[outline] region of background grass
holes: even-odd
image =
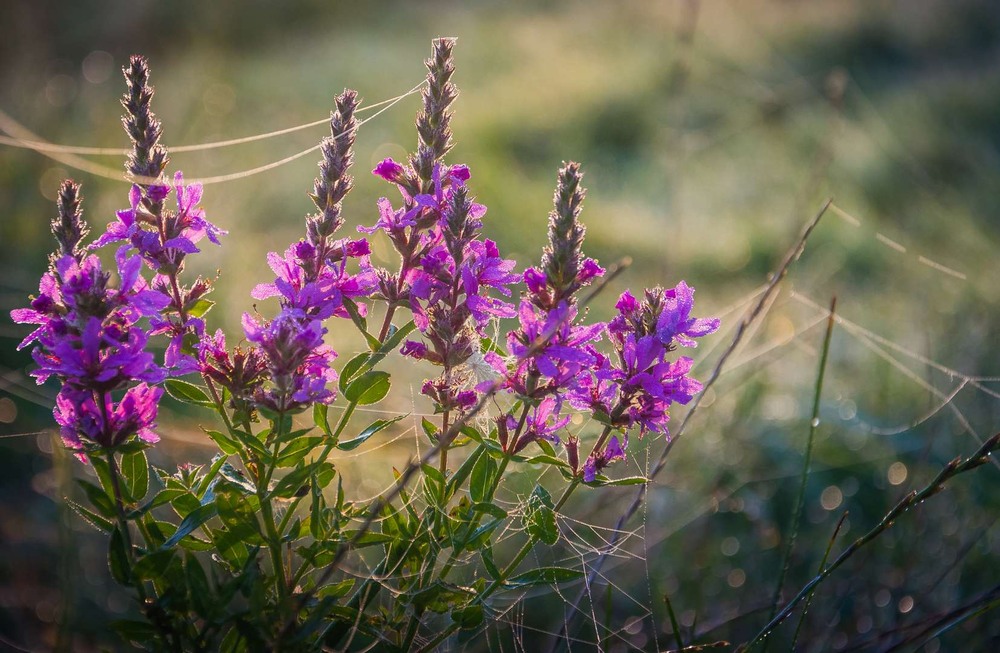
[[[942,464],[997,430],[1000,383],[967,384],[951,398],[963,378],[997,373],[1000,278],[996,200],[1000,177],[1000,12],[987,0],[888,2],[748,2],[340,3],[301,0],[283,3],[135,2],[112,11],[97,2],[15,2],[0,23],[0,109],[49,141],[125,148],[117,101],[123,87],[118,70],[133,51],[150,57],[166,145],[196,143],[265,132],[322,118],[345,85],[373,103],[402,93],[421,80],[431,37],[458,36],[455,161],[471,165],[473,190],[488,209],[486,233],[523,266],[538,258],[558,164],[571,158],[585,165],[587,253],[609,263],[627,254],[636,262],[591,309],[595,319],[607,317],[619,290],[686,280],[698,289],[698,315],[719,315],[760,287],[800,227],[830,195],[836,199],[764,320],[653,487],[634,534],[605,570],[613,588],[593,587],[593,619],[576,636],[614,649],[669,647],[671,629],[662,597],[668,593],[689,641],[746,640],[764,623],[796,494],[822,331],[821,307],[836,293],[841,316],[893,343],[868,342],[848,325],[835,329],[802,527],[786,587],[794,591],[812,575],[841,512],[850,513],[835,551],[873,525],[904,492],[928,481]],[[31,359],[12,350],[26,330],[11,324],[5,311],[25,304],[46,264],[55,190],[66,175],[84,182],[86,217],[100,230],[126,202],[127,185],[83,174],[28,150],[0,146],[0,436],[0,635],[28,649],[92,650],[117,645],[106,632],[106,621],[130,610],[128,599],[109,587],[102,543],[61,507],[72,476],[87,473],[52,447],[50,428],[53,387],[37,388],[25,375]],[[953,483],[951,490],[905,518],[819,590],[800,642],[809,650],[882,649],[901,641],[906,629],[961,606],[998,584],[998,470],[991,466]],[[268,278],[263,256],[300,237],[317,156],[311,155],[262,175],[206,187],[204,207],[231,236],[192,264],[202,275],[221,270],[212,323],[235,333],[251,287]],[[375,222],[375,200],[387,187],[366,173],[373,163],[412,148],[415,95],[363,127],[357,141],[357,188],[347,201],[348,228]],[[322,137],[322,127],[260,143],[174,156],[172,168],[200,178],[252,168],[304,149]],[[554,550],[556,559],[589,558],[632,495],[625,489],[583,493],[567,506],[564,532],[582,548]],[[491,646],[540,641],[560,626],[570,588],[562,596],[547,592],[514,607]],[[365,457],[340,461],[359,498],[379,491],[413,448],[412,434]],[[167,415],[156,463],[205,462],[195,414]],[[989,613],[946,632],[925,650],[984,650],[1000,636],[1000,619]],[[422,371],[397,364],[398,399],[381,408],[404,413],[423,406],[406,388],[418,385]],[[723,331],[698,351],[704,378],[728,337]],[[621,474],[638,473],[663,444],[645,441]],[[330,341],[346,357],[359,343],[336,331]],[[739,310],[724,314],[724,326],[734,327]],[[930,267],[930,259],[965,278]]]

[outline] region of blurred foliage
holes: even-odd
[[[119,68],[134,50],[150,56],[166,144],[199,143],[269,131],[322,118],[343,86],[356,87],[370,103],[398,95],[418,82],[432,36],[458,35],[457,145],[450,158],[470,164],[477,199],[490,207],[485,231],[524,265],[538,257],[557,166],[562,159],[580,159],[587,174],[588,253],[609,263],[626,254],[636,262],[591,309],[605,317],[619,289],[686,280],[697,288],[701,315],[716,315],[761,284],[799,228],[828,195],[861,226],[832,210],[824,219],[762,326],[722,381],[646,500],[640,525],[592,588],[594,620],[576,635],[618,650],[664,648],[673,643],[663,595],[669,595],[688,641],[746,640],[765,622],[802,461],[821,320],[798,296],[823,304],[838,294],[841,315],[908,350],[914,358],[842,326],[835,333],[805,514],[786,587],[786,596],[811,578],[842,510],[850,511],[835,552],[873,525],[904,492],[925,483],[944,462],[978,446],[967,425],[983,438],[1000,424],[995,381],[962,386],[950,369],[972,376],[995,375],[1000,354],[1000,270],[995,202],[1000,178],[1000,12],[990,0],[917,0],[908,3],[763,0],[736,2],[355,3],[303,0],[292,2],[132,2],[110,11],[102,2],[17,2],[0,22],[0,109],[50,142],[125,148],[118,119]],[[127,202],[125,185],[74,171],[31,151],[0,147],[0,338],[0,533],[6,554],[0,564],[0,636],[27,649],[93,650],[109,644],[106,623],[134,608],[110,586],[101,541],[61,507],[72,474],[86,473],[59,453],[48,434],[11,437],[50,428],[53,391],[25,377],[31,357],[12,348],[25,331],[10,324],[6,311],[24,305],[46,263],[55,191],[63,175],[83,180],[86,216],[98,230]],[[908,516],[831,579],[816,596],[800,640],[804,650],[881,650],[998,585],[998,470],[988,467],[952,483],[949,490]],[[200,272],[226,271],[218,283],[222,326],[234,331],[252,286],[267,277],[263,254],[299,237],[317,157],[311,155],[264,174],[205,188],[207,215],[232,234]],[[372,224],[381,185],[366,174],[372,163],[410,148],[415,97],[364,125],[358,137],[357,190],[346,202],[349,224]],[[324,133],[318,128],[244,146],[174,155],[174,166],[197,178],[248,169],[307,148]],[[562,623],[573,589],[528,595],[498,636],[541,642]],[[578,496],[563,511],[587,522],[564,522],[581,542],[598,547],[632,495],[620,488]],[[922,650],[988,650],[1000,635],[1000,619],[989,613],[946,632]],[[156,453],[160,465],[203,457],[194,414],[177,413]],[[377,493],[411,450],[405,437],[384,451],[384,471],[367,464],[358,495]],[[660,446],[640,442],[629,473],[640,473]],[[704,378],[720,350],[708,343],[699,369]],[[960,271],[965,279],[931,268],[920,256]],[[794,626],[784,626],[775,642],[786,647]],[[399,366],[416,385],[421,371]],[[358,343],[336,342],[345,357]]]

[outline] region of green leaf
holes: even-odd
[[[349,384],[344,393],[345,398],[360,405],[368,405],[376,403],[385,397],[390,388],[390,375],[382,371],[370,371],[360,376]]]
[[[554,585],[574,581],[582,578],[584,574],[581,570],[557,567],[541,567],[518,575],[511,578],[507,581],[506,586],[511,587],[522,587],[536,585]]]
[[[472,508],[474,512],[479,513],[487,514],[498,519],[503,519],[507,518],[508,514],[507,512],[498,506],[488,502],[475,503]]]
[[[336,445],[336,448],[345,451],[353,450],[375,434],[394,424],[408,415],[401,415],[388,420],[377,420],[364,429],[357,438],[341,442]]]
[[[341,392],[345,391],[350,383],[366,365],[369,361],[371,355],[367,352],[362,352],[351,359],[345,364],[340,373],[339,385]]]
[[[109,544],[108,562],[112,577],[120,584],[124,585],[128,585],[131,577],[130,564],[123,534],[122,533],[120,527],[115,527],[112,532]]]
[[[523,521],[530,536],[549,545],[555,544],[559,536],[551,497],[547,491],[538,484],[529,499]]]
[[[436,484],[440,485],[445,482],[445,478],[439,469],[427,464],[422,464],[421,468],[425,476]]]
[[[432,443],[437,443],[440,433],[436,425],[425,417],[421,418],[421,427],[425,434]]]
[[[568,463],[556,457],[549,455],[539,455],[527,459],[525,462],[528,464],[539,464],[552,465],[562,467],[569,467]]]
[[[143,579],[156,581],[162,579],[174,558],[175,551],[169,549],[165,550],[158,550],[144,556],[135,563],[134,572],[137,577]]]
[[[203,429],[208,436],[214,441],[221,451],[227,455],[233,455],[239,452],[239,448],[237,442],[232,439],[222,432],[215,430]]]
[[[175,399],[182,402],[200,406],[215,407],[215,403],[210,398],[200,387],[188,382],[177,379],[169,379],[164,382],[164,387],[169,395]]]
[[[484,455],[484,445],[480,444],[448,479],[448,495],[451,496],[465,481],[470,475],[474,467],[478,462],[479,458]]]
[[[594,481],[587,483],[587,485],[600,487],[607,486],[626,486],[641,485],[647,483],[648,479],[642,476],[634,476],[617,479],[610,479],[599,474]]]
[[[328,405],[320,403],[315,403],[313,410],[313,415],[314,423],[322,430],[326,437],[331,438],[334,436],[328,420],[328,413],[329,409]],[[341,381],[343,381],[343,377],[341,377]]]
[[[217,508],[215,503],[200,505],[200,506],[189,513],[183,520],[171,537],[161,546],[161,550],[167,550],[177,545],[180,540],[191,533],[217,514]]]
[[[315,591],[315,596],[320,599],[325,598],[340,598],[347,595],[351,590],[355,584],[355,579],[347,579],[342,581],[326,585],[321,587]]]
[[[125,486],[124,489],[132,503],[138,503],[143,499],[148,491],[149,480],[148,463],[145,453],[141,451],[123,455],[120,467]]]
[[[439,613],[443,613],[453,609],[457,604],[467,602],[473,592],[469,589],[438,580],[428,586],[413,593],[409,598],[412,605],[421,611],[428,610]]]
[[[117,517],[117,511],[114,500],[108,494],[105,490],[85,480],[79,479],[76,481],[84,490],[90,503],[96,508],[99,513],[105,517],[113,519]]]
[[[454,622],[462,629],[476,629],[484,622],[484,614],[483,607],[477,603],[453,610],[451,615]]]
[[[293,440],[279,452],[276,462],[276,467],[293,467],[305,458],[313,449],[325,440],[324,436],[310,436],[308,437],[300,437]]]
[[[489,456],[480,456],[471,473],[471,477],[469,489],[472,500],[477,503],[486,501],[491,498],[493,482],[497,472],[498,466],[495,460]]]
[[[497,567],[493,558],[492,547],[483,547],[480,551],[481,557],[484,564],[484,568],[493,580],[499,579],[501,577],[501,573]]]
[[[197,559],[193,555],[187,554],[184,566],[186,579],[190,597],[197,613],[203,617],[209,617],[214,611],[214,605],[212,599],[212,593],[207,576]]]
[[[111,533],[115,526],[114,522],[99,515],[93,512],[73,501],[66,499],[67,502],[73,510],[79,514],[82,518],[96,528],[106,533]]]
[[[191,306],[187,310],[187,314],[192,317],[200,318],[207,314],[215,304],[213,301],[203,298],[198,300]]]
[[[315,464],[299,466],[284,477],[276,482],[270,494],[273,496],[284,498],[292,498],[299,492],[301,488],[305,487],[316,466]]]

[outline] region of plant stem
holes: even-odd
[[[495,579],[471,604],[481,604],[500,588],[538,541],[536,537],[531,536],[501,573],[499,578]],[[460,628],[459,624],[452,624],[417,652],[422,653],[433,650]],[[580,479],[574,479],[561,496],[554,506],[554,511],[558,512],[574,491],[580,484]]]
[[[819,424],[819,413],[821,396],[832,333],[835,322],[834,313],[836,306],[836,296],[831,301],[828,319],[819,364],[819,368],[814,391],[812,410],[798,492],[794,511],[790,522],[791,532],[784,549],[781,567],[773,596],[771,612],[768,619],[773,618],[778,608],[781,596],[781,592],[787,573],[797,537],[804,504],[806,488],[810,467],[815,433]],[[766,651],[768,645],[765,640],[762,651]]]

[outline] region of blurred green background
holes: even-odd
[[[697,315],[723,315],[724,329],[698,349],[698,376],[706,378],[752,296],[827,196],[834,202],[763,320],[712,392],[596,586],[574,650],[656,650],[672,643],[663,596],[668,594],[690,641],[745,640],[765,623],[800,472],[826,303],[836,294],[844,322],[835,330],[803,525],[786,586],[786,597],[812,577],[841,512],[850,511],[835,552],[871,527],[907,490],[921,487],[950,458],[969,453],[998,428],[1000,281],[998,198],[1000,187],[1000,8],[990,0],[570,2],[133,2],[111,9],[105,2],[16,1],[5,5],[0,23],[0,111],[53,143],[123,148],[128,144],[120,125],[121,67],[135,51],[149,56],[166,146],[208,142],[266,132],[324,118],[342,87],[356,88],[369,104],[402,94],[421,80],[433,36],[458,36],[454,161],[472,167],[471,190],[489,207],[485,230],[521,268],[538,259],[557,168],[562,160],[579,160],[585,169],[587,253],[609,264],[628,254],[635,262],[590,309],[596,319],[608,317],[618,291],[685,280],[698,289]],[[61,501],[85,470],[52,445],[50,405],[57,387],[33,385],[28,352],[13,349],[28,330],[9,321],[8,310],[24,306],[46,265],[55,192],[64,176],[83,181],[86,215],[97,232],[127,203],[127,187],[25,149],[0,145],[0,637],[0,646],[83,651],[120,647],[105,627],[132,606],[108,581],[103,546]],[[1000,471],[992,465],[953,482],[950,490],[905,518],[822,587],[805,622],[802,650],[988,650],[1000,640],[1000,618],[991,611],[932,638],[906,639],[1000,584]],[[301,237],[317,156],[313,153],[272,171],[205,187],[205,211],[231,235],[190,262],[195,273],[220,274],[212,323],[235,335],[252,286],[270,277],[263,256]],[[366,173],[377,161],[412,149],[415,94],[360,128],[356,151],[357,189],[346,201],[348,227],[375,223],[375,200],[392,189]],[[565,510],[566,545],[546,554],[570,564],[591,560],[633,492],[620,488],[578,494]],[[175,154],[170,165],[190,178],[229,174],[278,160],[317,143],[323,126],[243,146]],[[506,614],[488,646],[535,648],[561,626],[573,588],[528,597]],[[358,498],[378,493],[413,451],[412,430],[339,463]],[[198,427],[207,418],[169,408],[153,462],[163,466],[210,457]],[[399,413],[427,408],[415,397],[423,371],[395,362],[397,397],[381,408]],[[634,442],[631,460],[617,474],[641,473],[660,452],[662,441]],[[360,344],[334,328],[331,342],[345,357]],[[506,498],[513,502],[538,472],[529,470]],[[121,171],[121,156],[91,159]],[[375,258],[387,263],[387,243],[379,241]]]

